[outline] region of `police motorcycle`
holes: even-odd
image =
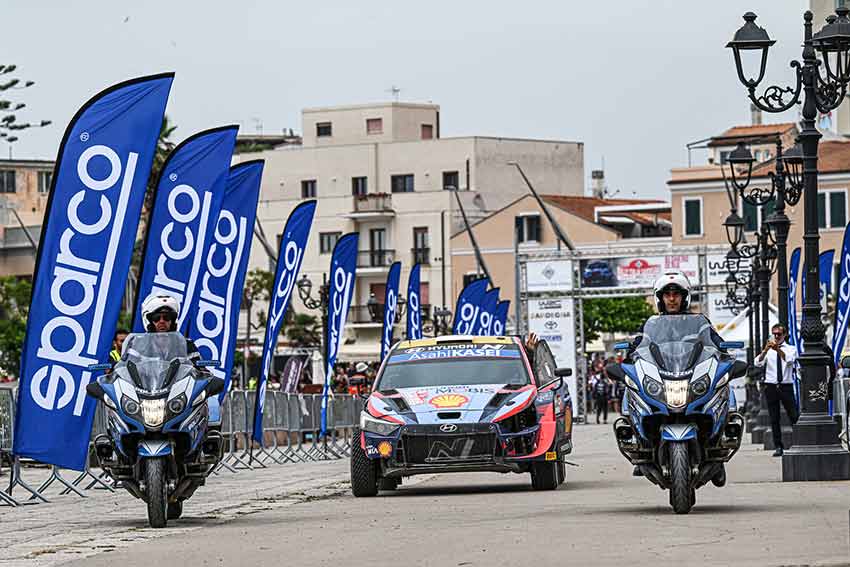
[[[203,367],[216,365],[218,361],[191,361],[188,357],[185,337],[175,332],[131,334],[126,338],[121,358],[114,367],[108,364],[93,365],[90,370],[112,370],[87,385],[87,394],[102,402],[107,415],[107,434],[100,434],[93,440],[100,466],[134,496],[146,502],[150,527],[164,528],[169,520],[181,517],[183,504],[205,480],[223,457],[223,445],[220,432],[208,429],[208,406],[205,400],[224,390],[224,380],[208,373]]]
[[[634,352],[620,364],[612,363],[605,367],[610,377],[624,382],[627,387],[624,404],[629,416],[618,418],[613,425],[619,450],[650,481],[669,492],[669,502],[676,514],[688,514],[696,500],[696,489],[711,481],[717,486],[724,486],[726,478],[724,466],[741,447],[744,419],[735,409],[734,395],[729,382],[746,374],[747,364],[727,354],[722,350],[743,347],[743,342],[728,342],[717,345],[711,340],[711,325],[704,316],[683,314],[651,317],[644,326],[643,334]],[[618,350],[630,348],[629,342],[615,345]]]

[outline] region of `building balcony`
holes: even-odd
[[[353,219],[377,219],[395,217],[395,212],[392,205],[392,194],[372,193],[363,195],[354,195],[352,198],[352,207],[351,212],[344,216]]]
[[[430,265],[430,247],[420,247],[418,248],[411,248],[411,256],[413,264],[420,263],[418,264]]]
[[[384,304],[375,304],[374,306],[362,305],[355,305],[351,306],[346,322],[347,326],[357,329],[382,328],[383,324]],[[426,322],[431,320],[431,304],[423,304],[420,308],[422,316],[422,321]],[[403,307],[397,312],[395,325],[406,326],[406,312]],[[396,332],[396,337],[401,336]]]
[[[375,250],[358,251],[357,264],[357,275],[361,275],[378,274],[386,272],[395,260],[395,250],[383,249]]]

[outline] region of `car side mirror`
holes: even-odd
[[[545,390],[556,390],[560,389],[563,385],[563,377],[557,377],[557,378],[546,383],[542,385],[539,389],[540,391]]]
[[[573,372],[572,368],[557,368],[554,372],[555,376],[560,377],[567,377],[572,376]]]
[[[89,382],[86,387],[86,391],[87,395],[95,399],[99,400],[103,399],[105,393],[100,383],[96,382]]]
[[[850,369],[850,356],[847,356],[842,359],[840,364],[841,368],[848,369]]]
[[[216,360],[199,360],[194,363],[196,367],[213,367],[221,365],[220,361]]]
[[[206,389],[208,396],[214,396],[219,394],[224,391],[225,385],[224,379],[217,377],[210,377]]]
[[[87,369],[92,372],[104,371],[112,369],[112,364],[108,363],[100,363],[98,364],[93,364],[88,366]]]
[[[719,344],[720,348],[725,350],[732,349],[744,349],[744,341],[724,341]]]
[[[625,372],[622,368],[619,363],[611,363],[605,366],[605,370],[609,377],[610,377],[616,381],[621,382],[625,382]]]
[[[741,378],[746,375],[748,368],[747,362],[740,360],[736,360],[733,364],[730,371],[730,375],[731,379]]]

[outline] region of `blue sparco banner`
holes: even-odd
[[[267,382],[280,330],[300,269],[312,224],[316,207],[316,200],[301,202],[290,214],[282,234],[275,275],[264,338],[260,374],[256,391],[256,401],[254,410],[253,437],[257,442],[262,443],[263,429],[263,413]]]
[[[506,323],[510,305],[510,300],[502,300],[497,305],[493,321],[492,334],[496,336],[503,336],[505,332]]]
[[[325,370],[323,393],[321,405],[321,436],[327,434],[327,405],[331,382],[334,372],[334,367],[343,338],[345,325],[354,290],[358,244],[358,233],[349,233],[342,236],[337,242],[334,248],[330,268],[330,281],[329,300],[327,318],[327,326],[325,330],[326,360],[327,366]]]
[[[209,368],[211,373],[225,380],[226,388],[220,395],[220,400],[229,391],[235,344],[244,285],[248,264],[264,162],[260,159],[234,165],[230,170],[217,223],[212,227],[212,236],[204,256],[199,276],[200,290],[195,296],[195,304],[187,307],[193,315],[189,325],[189,336],[199,350],[201,359],[220,361],[217,366]]]
[[[481,304],[481,308],[475,334],[481,336],[488,336],[492,334],[492,326],[497,306],[499,302],[499,296],[500,288],[494,288],[486,293]]]
[[[841,255],[839,259],[840,265],[839,278],[837,290],[835,321],[833,328],[833,339],[832,346],[835,357],[835,364],[839,365],[846,337],[848,322],[848,316],[850,316],[850,224],[848,224],[844,233]]]
[[[143,332],[148,324],[142,320],[139,308],[144,300],[152,294],[172,295],[182,306],[178,321],[178,332],[185,333],[187,321],[193,318],[191,313],[199,287],[197,278],[202,271],[203,257],[221,207],[238,127],[226,126],[197,133],[180,143],[167,158],[158,180],[152,213],[145,241],[142,272],[137,287],[133,332]]]
[[[452,333],[458,335],[473,335],[477,325],[482,304],[489,282],[488,278],[481,278],[466,285],[458,297],[455,311],[455,315]]]
[[[383,328],[381,337],[381,361],[386,356],[392,346],[393,334],[398,304],[398,292],[400,280],[401,262],[395,262],[391,265],[386,281],[383,320]]]
[[[164,74],[123,82],[100,93],[84,104],[68,125],[59,149],[36,258],[32,296],[22,354],[13,451],[17,455],[72,469],[83,470],[87,458],[95,401],[86,397],[86,387],[93,376],[87,366],[108,360],[124,291],[146,188],[173,74]]]
[[[406,335],[408,340],[417,340],[422,338],[421,300],[420,289],[420,264],[416,263],[410,271],[408,283],[407,316],[407,331]]]
[[[801,256],[801,250],[799,247],[794,249],[791,255],[789,265],[788,300],[788,343],[796,347],[799,354],[801,352],[800,335],[797,320],[796,302],[798,278]]]
[[[822,310],[826,313],[826,299],[831,289],[831,285],[835,250],[828,250],[821,253],[819,257],[819,297],[822,304]]]

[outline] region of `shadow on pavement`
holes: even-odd
[[[799,506],[794,506],[783,504],[765,504],[761,505],[745,504],[733,504],[729,505],[711,504],[702,505],[698,502],[692,509],[689,515],[737,514],[748,513],[799,511]],[[602,507],[589,507],[584,510],[589,514],[622,514],[645,515],[656,514],[666,516],[675,515],[670,506],[663,506],[646,505],[642,506]]]

